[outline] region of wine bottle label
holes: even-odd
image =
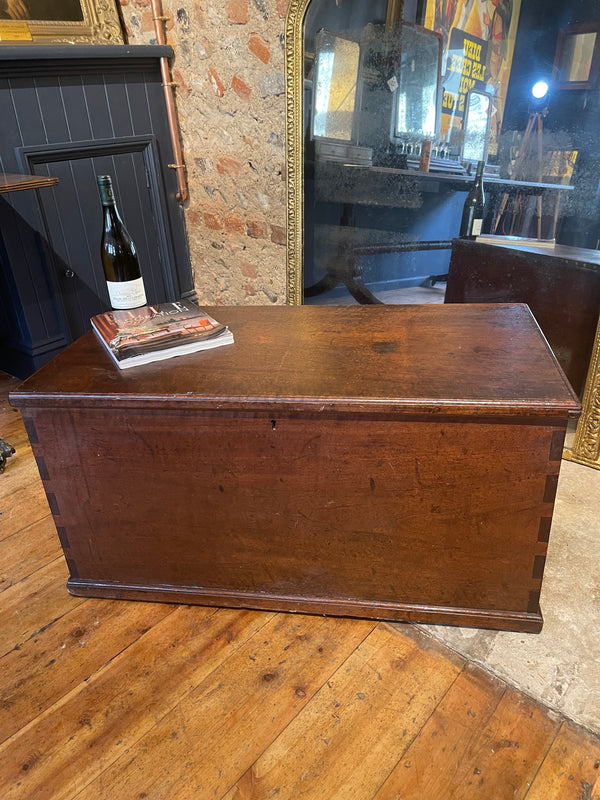
[[[481,234],[483,220],[480,218],[474,218],[473,221],[472,230],[472,234],[473,236],[477,236]]]
[[[146,296],[142,277],[134,280],[118,282],[114,281],[107,281],[108,292],[111,304],[114,309],[125,309],[136,308],[147,304]]]

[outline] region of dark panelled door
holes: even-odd
[[[89,329],[90,317],[110,307],[100,259],[100,241],[102,229],[102,212],[96,180],[98,174],[111,174],[121,216],[136,245],[149,302],[155,303],[178,298],[169,227],[166,223],[165,198],[157,163],[155,142],[151,135],[98,141],[80,142],[44,148],[43,154],[29,151],[26,156],[34,173],[59,177],[59,184],[48,191],[39,194],[45,233],[46,259],[53,278],[71,338],[75,339]]]

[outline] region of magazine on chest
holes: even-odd
[[[91,318],[92,328],[119,368],[123,369],[156,361],[168,359],[176,356],[217,347],[233,343],[233,335],[226,325],[220,323],[192,302],[182,301],[149,305],[133,309],[108,311]]]

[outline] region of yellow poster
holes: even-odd
[[[443,96],[441,130],[442,139],[453,142],[453,131],[461,132],[467,94],[471,90],[485,91],[492,96],[492,115],[489,154],[496,155],[509,80],[519,16],[521,0],[428,0],[425,24],[427,28],[440,32],[444,41],[443,62]]]

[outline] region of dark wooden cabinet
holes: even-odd
[[[21,409],[70,569],[69,588],[74,594],[238,606],[482,626],[533,631],[541,629],[540,592],[566,425],[581,409],[526,306],[429,306],[220,307],[209,311],[232,328],[235,344],[120,372],[90,331],[10,395]]]
[[[552,249],[531,247],[501,246],[481,242],[456,239],[453,244],[445,299],[445,303],[498,303],[515,302],[528,304],[571,384],[581,398],[592,353],[600,306],[600,251],[559,245]]]
[[[102,216],[95,175],[105,173],[112,174],[120,211],[138,249],[149,302],[164,302],[193,294],[193,284],[182,209],[177,201],[176,175],[168,166],[173,160],[165,107],[159,59],[172,54],[170,48],[155,46],[65,46],[27,47],[7,46],[0,49],[0,106],[3,116],[0,128],[0,171],[59,178],[55,187],[0,196],[0,340],[0,368],[23,378],[89,329],[89,317],[109,307],[99,254]]]

